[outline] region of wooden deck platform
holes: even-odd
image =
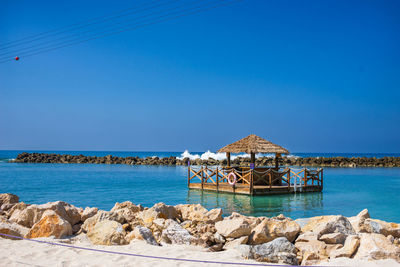
[[[193,189],[240,194],[255,195],[290,194],[296,193],[319,192],[323,191],[323,169],[316,170],[304,169],[297,170],[288,168],[281,170],[277,170],[273,168],[263,167],[259,167],[252,169],[248,167],[218,167],[212,168],[207,166],[193,167],[188,166],[188,188]]]

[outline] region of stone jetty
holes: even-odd
[[[135,157],[118,157],[110,155],[102,157],[92,156],[37,153],[27,153],[25,152],[18,155],[16,159],[11,162],[20,163],[62,163],[115,164],[144,165],[188,165],[189,158],[182,159],[175,157],[164,157],[166,158],[150,157],[143,158]],[[354,157],[350,158],[344,157],[283,157],[280,162],[280,166],[299,166],[322,167],[400,167],[400,157],[386,157],[380,158]],[[226,160],[217,160],[210,158],[206,160],[198,159],[189,161],[191,165],[226,165]],[[256,160],[256,165],[263,166],[274,165],[274,159],[270,157],[261,157]],[[251,159],[239,157],[231,161],[231,165],[248,166]]]
[[[0,233],[27,238],[53,237],[62,242],[73,243],[81,238],[88,238],[93,245],[125,245],[137,239],[155,246],[162,246],[166,244],[181,244],[205,247],[210,253],[225,250],[232,250],[243,258],[270,263],[311,265],[341,257],[364,260],[372,260],[391,259],[400,263],[400,224],[370,218],[368,210],[364,210],[354,217],[346,217],[339,215],[321,216],[296,220],[280,215],[276,217],[252,217],[234,213],[223,219],[221,209],[207,210],[199,204],[182,204],[174,206],[158,203],[149,208],[129,202],[116,203],[110,211],[100,210],[95,207],[79,208],[65,202],[59,201],[39,205],[20,202],[18,196],[7,193],[0,195]]]

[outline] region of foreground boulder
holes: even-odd
[[[360,228],[361,228],[363,224],[366,219],[370,218],[370,215],[367,209],[363,209],[358,215],[351,217],[348,218],[353,228],[357,233],[360,232]]]
[[[240,252],[244,258],[255,259],[258,261],[274,263],[289,264],[294,265],[298,263],[295,246],[284,237],[280,237],[273,240],[273,241],[259,245],[249,246],[251,245],[241,245],[237,247]]]
[[[206,222],[210,222],[214,223],[222,220],[222,209],[213,209],[209,211],[199,204],[182,204],[175,206],[176,210],[181,214],[182,220],[187,221],[185,220],[195,221]]]
[[[19,202],[19,197],[16,195],[8,193],[2,193],[4,194],[0,194],[0,212],[1,210],[3,211],[8,210],[14,205]]]
[[[360,239],[359,236],[355,235],[348,235],[346,239],[343,247],[333,251],[330,254],[330,258],[345,257],[349,258],[354,256],[354,255],[358,248],[360,243]]]
[[[29,231],[29,228],[24,227],[18,224],[6,221],[1,221],[0,224],[0,233],[3,234],[11,235],[19,237],[26,237]],[[3,238],[5,238],[14,239],[14,238],[1,235],[0,237]]]
[[[238,238],[242,236],[249,236],[251,232],[251,228],[249,224],[246,220],[247,219],[238,217],[232,218],[228,217],[223,220],[216,223],[215,226],[216,229],[219,234],[226,238]]]
[[[381,234],[387,236],[391,235],[395,238],[400,238],[400,224],[387,222],[381,220],[368,218],[364,220],[360,227],[360,232],[372,233],[376,233]]]
[[[93,216],[85,220],[81,228],[86,232],[88,232],[92,230],[95,226],[98,223],[105,220],[115,221],[121,223],[121,224],[125,222],[124,216],[123,218],[121,214],[120,214],[112,212],[108,212],[103,210],[100,210]]]
[[[141,211],[137,216],[141,219],[144,225],[144,226],[149,227],[151,226],[153,221],[158,218],[165,219],[170,219],[175,220],[180,218],[180,216],[174,206],[170,206],[163,203],[157,203],[152,207],[146,210]]]
[[[252,232],[250,239],[250,244],[260,244],[272,241],[276,238],[281,237],[285,237],[290,241],[288,242],[293,242],[299,234],[301,229],[298,223],[281,215],[274,218],[265,218],[260,224],[256,226]]]
[[[58,201],[56,202],[50,202],[45,204],[39,205],[32,205],[28,206],[24,209],[18,209],[14,210],[10,217],[10,220],[26,227],[31,227],[39,221],[42,217],[43,213],[47,210],[52,210],[56,212],[60,217],[67,221],[72,225],[78,223],[81,219],[80,210],[74,206],[62,201]]]
[[[381,234],[371,233],[373,234],[365,233],[361,233],[360,236],[360,244],[358,249],[354,257],[355,259],[372,260],[389,259],[393,259],[400,263],[400,248],[391,243],[388,238]]]
[[[335,216],[335,215],[329,216],[322,216],[310,218],[309,222],[300,230],[304,233],[307,232],[312,232],[317,235],[318,238],[326,234],[339,233],[346,235],[352,235],[356,234],[356,233],[350,222],[346,217],[339,215]]]
[[[180,225],[176,222],[172,220],[168,220],[168,222],[166,222],[167,227],[166,229],[162,231],[162,233],[161,237],[164,242],[171,244],[179,244],[184,245],[197,244],[198,240],[193,236],[185,229]]]
[[[95,225],[87,234],[87,236],[93,244],[98,245],[122,245],[128,243],[125,237],[126,234],[121,224],[116,221],[106,220],[102,220]]]
[[[90,218],[97,214],[98,210],[98,208],[96,207],[87,207],[81,212],[80,216],[81,214],[81,221],[83,222],[89,218]]]
[[[72,235],[72,228],[70,223],[62,218],[55,212],[51,210],[49,210],[44,213],[42,218],[36,223],[33,226],[30,230],[27,236],[29,238],[48,237],[53,236],[56,238],[62,238],[66,236]]]
[[[142,209],[138,206],[129,201],[124,201],[126,202],[118,203],[118,201],[110,211],[118,214],[125,218],[126,221],[128,222],[132,221],[136,218],[136,214]]]
[[[126,238],[128,242],[129,242],[134,239],[144,240],[145,241],[149,244],[158,246],[159,244],[153,235],[152,231],[148,228],[140,226],[136,226],[133,231],[128,234]]]

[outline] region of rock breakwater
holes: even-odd
[[[181,159],[176,157],[167,157],[163,158],[155,157],[148,157],[144,158],[134,157],[118,157],[110,155],[102,157],[92,156],[55,154],[37,153],[27,153],[25,152],[18,155],[12,162],[23,163],[53,163],[108,164],[150,165],[187,165],[190,160],[190,165],[225,165],[227,160],[217,160],[210,158],[207,160],[200,159],[192,160],[188,158]],[[279,160],[282,166],[300,166],[323,167],[400,167],[400,157],[385,157],[381,158],[355,157],[350,158],[344,157],[284,157]],[[260,166],[270,166],[274,165],[274,159],[270,157],[262,157],[256,159],[256,164]],[[246,166],[250,164],[250,159],[239,157],[231,161],[231,165]]]
[[[158,203],[148,208],[128,202],[116,203],[110,211],[99,210],[93,207],[79,208],[65,202],[60,201],[37,205],[20,202],[17,196],[7,193],[0,195],[0,233],[29,238],[49,237],[62,238],[62,242],[74,243],[85,238],[95,245],[127,245],[133,240],[142,240],[152,245],[159,246],[166,244],[175,244],[201,246],[211,252],[226,250],[232,250],[243,258],[272,263],[311,265],[341,257],[369,260],[391,259],[400,263],[400,224],[386,222],[371,218],[367,210],[363,210],[356,216],[347,218],[341,215],[320,216],[306,219],[293,220],[282,215],[275,217],[252,217],[234,213],[223,219],[221,209],[207,210],[199,204],[183,204],[174,206]]]

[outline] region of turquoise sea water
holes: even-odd
[[[219,207],[223,209],[226,216],[234,211],[248,215],[261,216],[274,216],[282,213],[289,217],[296,218],[332,214],[355,215],[364,208],[368,208],[372,217],[389,221],[400,222],[400,168],[324,168],[324,191],[320,193],[313,193],[290,195],[268,196],[257,196],[253,197],[239,195],[210,193],[187,189],[187,168],[182,166],[141,166],[90,164],[31,164],[7,163],[3,161],[0,165],[0,192],[9,192],[19,195],[21,200],[28,203],[43,203],[51,201],[62,200],[81,207],[94,206],[107,210],[111,209],[115,202],[121,202],[127,200],[146,206],[151,206],[155,203],[162,202],[172,205],[183,203],[200,203],[209,209]],[[0,158],[15,158],[19,151],[0,151]],[[114,152],[75,152],[79,154],[102,153],[121,156]],[[146,156],[161,156],[150,152],[139,152]],[[131,155],[138,152],[120,152],[122,156]],[[170,156],[171,152],[157,152]],[[173,152],[179,156],[180,152]]]

